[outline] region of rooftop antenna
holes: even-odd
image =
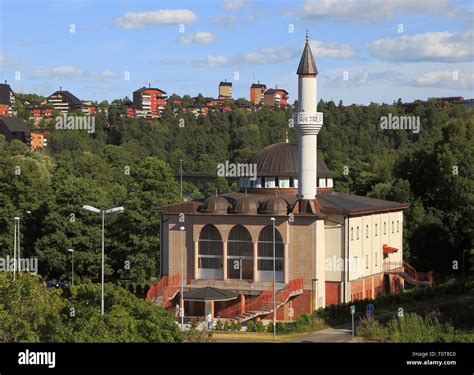
[[[60,91],[62,91],[62,86],[60,86]]]
[[[151,88],[151,83],[149,81],[149,88]]]

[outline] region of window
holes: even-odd
[[[213,225],[205,225],[201,231],[199,239],[198,260],[198,268],[207,269],[222,269],[223,255],[223,244],[221,236],[217,228]]]
[[[391,230],[393,234],[394,232],[394,221],[392,221],[392,230]]]
[[[359,240],[359,226],[357,226],[357,234],[356,237],[357,235],[356,239]]]
[[[229,235],[227,253],[227,277],[230,279],[253,279],[253,243],[249,232],[243,225],[235,225],[232,229]]]
[[[370,226],[366,225],[366,238],[370,237],[369,236],[369,227]]]
[[[369,263],[369,259],[367,254],[366,257],[366,269],[370,268],[368,267]]]
[[[351,240],[354,240],[354,234],[353,227],[351,227]]]
[[[378,234],[378,225],[376,222],[375,227],[375,235],[377,238]]]
[[[378,253],[375,253],[374,256],[375,258],[374,259],[376,268],[378,265]]]
[[[269,225],[263,228],[259,236],[258,243],[258,256],[257,269],[260,271],[273,271],[273,227]],[[275,227],[275,261],[276,259],[275,267],[276,271],[283,271],[284,267],[284,246],[280,232]]]
[[[384,222],[384,230],[383,234],[386,235],[387,234],[386,231],[386,222]]]
[[[400,229],[400,223],[398,219],[397,221],[397,233],[399,233]]]

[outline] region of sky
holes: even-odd
[[[233,83],[233,96],[249,98],[249,85],[258,81],[269,87],[285,88],[289,93],[291,104],[297,97],[297,80],[296,71],[308,30],[312,48],[318,70],[318,98],[347,104],[390,103],[401,98],[404,102],[431,97],[450,96],[474,97],[474,2],[470,0],[323,0],[319,1],[243,0],[160,1],[80,0],[0,0],[0,78],[7,81],[15,92],[34,93],[48,96],[61,87],[83,100],[99,101],[130,97],[135,89],[149,85],[165,90],[167,94],[217,96],[219,82],[226,80]]]

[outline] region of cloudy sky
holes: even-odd
[[[85,0],[0,0],[0,79],[9,81],[14,91],[49,95],[61,86],[84,100],[109,100],[131,96],[134,90],[149,83],[169,93],[216,96],[218,83],[225,79],[233,82],[234,97],[249,97],[249,84],[259,81],[268,86],[286,88],[292,102],[297,96],[296,70],[304,43],[305,31],[309,30],[313,52],[319,72],[318,95],[325,100],[342,101],[346,103],[392,102],[400,98],[405,101],[436,96],[459,96],[473,98],[474,74],[474,3],[470,0],[323,0],[319,1],[243,0],[172,1],[112,0],[95,1]]]

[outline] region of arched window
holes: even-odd
[[[370,237],[369,236],[369,227],[370,226],[366,225],[366,238]]]
[[[251,236],[248,230],[240,224],[233,227],[229,235],[227,251],[227,277],[231,279],[253,279],[253,244]]]
[[[394,221],[392,221],[392,233],[394,233],[394,227],[395,229],[394,222]]]
[[[400,223],[398,219],[397,221],[397,233],[399,233],[400,229]]]
[[[382,234],[386,235],[387,234],[386,231],[386,222],[384,222],[384,233]]]
[[[269,225],[264,227],[260,233],[258,241],[258,260],[257,267],[259,274],[259,279],[263,281],[273,281],[273,227]],[[280,232],[275,227],[275,258],[276,282],[284,282],[284,246]]]
[[[356,239],[359,240],[359,226],[357,226],[357,227],[356,230],[357,228],[356,234],[357,232],[356,236]]]
[[[351,227],[351,240],[354,240],[354,234],[353,227]]]
[[[376,222],[375,227],[375,236],[378,236],[378,225]]]
[[[223,257],[223,244],[221,235],[215,226],[208,224],[202,228],[199,239],[198,264],[199,273],[198,278],[203,279],[222,279]]]

